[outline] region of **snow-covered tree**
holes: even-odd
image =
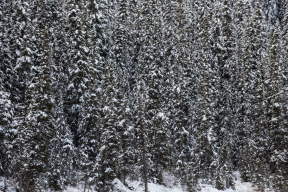
[[[207,182],[212,182],[211,179],[215,174],[216,158],[215,143],[217,139],[215,132],[218,128],[216,123],[218,114],[217,110],[218,96],[218,87],[219,79],[217,75],[218,63],[212,63],[213,57],[211,48],[212,34],[208,27],[211,25],[211,13],[205,11],[202,6],[198,13],[199,17],[199,22],[195,31],[197,42],[193,55],[195,66],[197,66],[198,73],[197,86],[197,98],[198,124],[194,130],[194,143],[192,157],[193,175],[194,185],[197,184],[197,179],[203,178]]]
[[[257,179],[264,178],[265,172],[264,167],[258,169],[257,165],[263,165],[259,162],[266,162],[267,160],[261,151],[253,150],[260,146],[262,150],[265,150],[265,137],[267,140],[267,133],[265,134],[266,129],[263,129],[263,124],[265,120],[265,111],[259,112],[265,108],[262,102],[264,98],[263,92],[264,86],[263,77],[263,72],[265,68],[265,45],[267,41],[264,24],[265,21],[259,3],[257,3],[252,17],[246,27],[243,37],[243,61],[244,79],[244,92],[245,96],[244,103],[244,116],[242,125],[244,126],[244,142],[242,150],[242,166],[241,164],[242,179],[247,180],[258,180],[252,177],[257,175],[262,175]]]
[[[148,174],[151,166],[151,162],[150,161],[151,155],[148,150],[149,146],[148,139],[148,125],[147,119],[145,115],[146,109],[147,111],[147,107],[145,104],[146,99],[147,101],[147,96],[148,94],[143,80],[137,79],[139,80],[137,86],[137,103],[136,112],[137,110],[136,119],[136,125],[137,141],[139,149],[138,150],[139,156],[137,160],[138,165],[140,169],[140,175],[144,182],[145,190],[145,192],[148,192]]]
[[[232,71],[234,67],[233,63],[232,58],[235,53],[235,35],[234,31],[235,27],[233,22],[232,13],[232,2],[224,0],[220,5],[219,4],[220,8],[219,12],[223,15],[220,16],[216,15],[221,22],[217,25],[217,20],[215,23],[216,34],[215,51],[215,55],[218,59],[218,74],[220,79],[219,90],[219,98],[218,107],[219,112],[218,127],[217,133],[218,139],[217,143],[218,151],[217,173],[218,179],[217,177],[216,181],[219,185],[221,182],[223,186],[215,186],[219,189],[233,187],[232,174],[233,169],[232,158],[232,147],[234,143],[234,138],[233,134],[235,125],[233,114],[233,106],[234,96],[232,90],[233,85],[232,76]],[[219,34],[217,34],[217,30],[219,30]],[[216,41],[219,37],[219,42]]]
[[[10,1],[1,1],[0,16],[1,19],[0,24],[0,45],[1,49],[0,54],[0,73],[1,105],[1,129],[1,142],[0,148],[1,154],[0,167],[0,174],[7,176],[11,173],[11,169],[10,159],[8,159],[9,155],[11,151],[11,143],[14,138],[13,129],[12,131],[13,113],[14,115],[12,97],[11,93],[13,88],[12,81],[13,75],[15,74],[13,70],[15,58],[14,47],[15,49],[15,44],[12,43],[11,31],[13,30],[12,18],[12,6]]]
[[[11,149],[11,139],[12,134],[11,130],[12,126],[13,112],[12,102],[11,101],[9,92],[5,91],[4,87],[4,83],[3,80],[5,79],[3,73],[0,69],[0,107],[0,137],[0,152],[1,156],[0,161],[0,173],[1,175],[5,174],[6,177],[9,173],[10,172],[6,169],[9,167],[9,158],[8,156]]]
[[[121,82],[120,78],[120,66],[117,66],[114,60],[110,60],[105,69],[104,77],[103,82],[103,92],[104,96],[102,111],[102,125],[100,129],[100,141],[99,152],[97,155],[97,160],[96,169],[98,176],[96,176],[97,182],[96,188],[100,191],[108,191],[111,187],[111,183],[120,173],[120,159],[118,158],[120,155],[121,145],[118,144],[118,141],[121,141],[121,134],[118,119],[122,112],[121,108],[122,100],[122,92],[120,91],[122,87],[118,86]]]
[[[132,124],[132,101],[128,99],[130,99],[133,94],[132,90],[133,84],[130,80],[134,78],[130,76],[133,72],[133,66],[131,50],[132,22],[132,12],[131,7],[132,1],[120,0],[119,5],[115,18],[115,22],[113,27],[111,51],[110,56],[111,62],[113,62],[115,68],[112,71],[116,72],[116,76],[117,80],[117,84],[113,84],[117,90],[117,99],[119,99],[120,104],[117,108],[117,112],[118,116],[116,124],[119,130],[120,140],[121,145],[119,158],[120,160],[120,177],[123,183],[126,184],[126,178],[133,172],[132,167],[134,163],[134,151],[132,141],[135,140],[134,131],[134,127]]]
[[[270,148],[271,152],[270,163],[270,167],[272,175],[273,188],[282,191],[287,189],[287,169],[285,168],[287,160],[287,153],[286,149],[287,143],[287,139],[284,137],[287,135],[287,131],[285,129],[285,112],[286,114],[285,104],[283,99],[285,91],[285,86],[283,90],[283,88],[281,71],[283,71],[283,68],[281,54],[281,39],[279,27],[279,22],[277,22],[274,29],[271,32],[269,50],[268,54],[269,60],[269,86],[267,92],[272,95],[268,99],[270,111],[269,116],[271,118],[269,122],[270,140]]]

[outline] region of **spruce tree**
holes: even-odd
[[[148,141],[148,129],[147,120],[145,114],[146,109],[147,111],[147,106],[145,105],[145,101],[147,98],[147,91],[143,80],[138,79],[137,92],[137,104],[136,111],[137,109],[136,121],[136,125],[137,141],[139,149],[138,148],[139,154],[139,156],[137,160],[138,165],[140,169],[140,174],[142,179],[144,183],[144,188],[145,192],[148,192],[148,176],[151,165],[149,161],[150,161],[151,154],[150,154],[148,150],[149,146]]]
[[[10,155],[11,167],[19,180],[19,191],[28,190],[30,180],[28,176],[29,174],[29,169],[28,165],[30,161],[31,150],[29,148],[29,139],[31,135],[28,130],[29,128],[26,121],[28,104],[27,92],[29,84],[31,80],[31,70],[34,65],[36,56],[36,50],[37,50],[34,33],[35,29],[32,25],[32,19],[33,15],[31,9],[33,8],[33,4],[28,4],[27,2],[15,1],[13,5],[13,12],[12,16],[15,27],[12,31],[13,31],[14,36],[11,40],[11,44],[15,46],[15,50],[16,54],[14,60],[14,72],[12,84],[13,88],[11,91],[11,96],[14,106],[14,112],[15,116],[13,120],[12,126],[15,131],[16,138],[12,142],[13,150],[10,151]]]
[[[130,48],[131,44],[131,33],[132,23],[130,14],[132,13],[131,6],[132,2],[123,0],[124,1],[119,1],[119,7],[115,17],[115,22],[113,28],[112,42],[110,55],[111,61],[116,66],[115,70],[118,82],[115,85],[118,91],[117,95],[117,99],[119,99],[120,104],[117,108],[117,115],[118,113],[117,123],[116,123],[119,130],[120,140],[121,145],[120,152],[120,171],[119,175],[123,183],[126,184],[126,178],[133,172],[132,167],[134,159],[132,142],[134,138],[133,128],[131,116],[132,116],[132,108],[130,99],[133,94],[132,89],[133,83],[128,81],[134,77],[129,77],[131,73],[133,73],[131,68],[133,67],[131,56],[132,56]]]
[[[216,121],[217,115],[217,106],[218,84],[219,80],[217,76],[217,70],[218,66],[216,62],[212,64],[213,57],[210,45],[212,40],[212,34],[208,27],[210,26],[211,22],[210,18],[212,13],[206,12],[202,7],[199,11],[199,21],[201,21],[196,28],[196,37],[198,40],[193,53],[194,62],[198,69],[199,74],[197,84],[198,89],[197,96],[198,124],[194,131],[194,144],[192,156],[193,166],[193,181],[196,186],[198,178],[203,178],[205,182],[212,183],[211,179],[215,173],[216,160],[215,151],[216,153],[215,143],[217,138],[214,132],[218,129]]]
[[[73,143],[73,139],[70,127],[68,126],[67,119],[67,115],[64,111],[65,109],[66,91],[68,75],[67,73],[68,67],[67,52],[69,45],[66,44],[67,40],[66,34],[65,30],[63,30],[66,23],[66,14],[65,10],[66,6],[65,2],[52,1],[48,1],[50,6],[46,8],[50,7],[50,11],[48,13],[49,19],[50,43],[51,41],[50,47],[53,51],[52,59],[54,63],[53,76],[53,88],[54,102],[55,102],[53,110],[54,114],[55,122],[57,128],[53,134],[53,139],[51,139],[51,151],[49,163],[49,168],[48,181],[49,187],[55,190],[58,189],[64,189],[68,185],[73,183],[75,179],[75,171],[73,168],[73,161],[76,151]]]
[[[219,101],[218,105],[219,109],[219,115],[218,124],[219,130],[217,130],[218,140],[216,145],[219,147],[219,156],[217,164],[217,176],[219,176],[220,181],[215,181],[218,182],[223,183],[224,188],[233,187],[232,174],[233,165],[232,164],[232,147],[234,143],[233,127],[235,127],[235,123],[233,115],[233,103],[234,97],[232,93],[232,89],[233,85],[232,78],[233,63],[232,59],[235,49],[235,34],[233,33],[234,25],[232,15],[232,3],[225,0],[220,4],[220,13],[222,13],[222,18],[220,17],[221,22],[218,26],[216,21],[216,34],[217,32],[217,26],[220,32],[216,38],[219,38],[219,42],[215,42],[219,47],[215,47],[216,55],[219,63],[218,74],[220,76],[219,97]],[[223,188],[219,186],[218,189]],[[223,159],[221,158],[226,157]]]
[[[102,125],[100,129],[100,141],[99,152],[97,155],[97,161],[95,169],[98,172],[96,189],[100,191],[106,191],[112,188],[111,183],[114,179],[118,177],[120,172],[119,162],[120,150],[120,146],[118,145],[118,141],[121,140],[119,127],[118,124],[118,116],[120,115],[121,97],[118,84],[119,80],[119,66],[115,66],[115,61],[114,63],[112,59],[107,65],[105,72],[103,83],[103,93],[105,97],[103,101],[102,113],[103,115]]]
[[[242,179],[247,180],[254,180],[257,184],[257,180],[264,178],[265,170],[265,165],[261,162],[266,162],[266,158],[260,150],[251,150],[265,146],[265,131],[263,128],[265,121],[265,111],[259,112],[265,108],[262,102],[264,98],[263,91],[264,82],[261,80],[264,78],[263,73],[265,66],[265,44],[267,40],[265,33],[263,14],[258,3],[256,3],[255,12],[247,26],[243,37],[245,45],[243,50],[244,74],[244,94],[246,94],[244,109],[244,120],[243,124],[245,132],[244,133],[244,142],[242,150],[242,163],[244,163],[244,167],[240,167],[246,170],[242,172]],[[261,175],[258,179],[253,177],[257,175]],[[264,165],[262,168],[256,167]],[[265,150],[265,147],[261,149]]]
[[[0,54],[0,73],[1,83],[0,87],[1,91],[1,118],[0,116],[1,122],[1,147],[0,151],[1,155],[0,165],[1,167],[0,174],[6,177],[12,173],[10,160],[10,156],[12,148],[11,143],[14,137],[12,126],[14,110],[12,97],[11,93],[13,88],[12,84],[12,80],[14,73],[13,69],[14,65],[15,57],[14,49],[15,47],[12,41],[11,33],[13,24],[12,21],[12,6],[10,1],[1,1],[0,16],[1,19],[0,24],[0,45],[1,49]]]
[[[11,142],[12,132],[11,128],[13,116],[13,110],[12,103],[11,101],[9,92],[5,91],[3,84],[4,76],[3,72],[0,69],[0,96],[1,94],[0,101],[0,120],[1,118],[0,125],[0,152],[1,156],[0,161],[0,174],[6,176],[8,176],[9,172],[9,155],[11,148]]]
[[[277,22],[274,29],[272,30],[270,40],[269,51],[268,53],[270,66],[269,71],[270,86],[269,87],[269,93],[271,93],[271,97],[268,99],[271,104],[269,107],[270,108],[271,118],[269,124],[270,125],[269,129],[271,137],[270,138],[270,148],[271,152],[270,163],[270,167],[272,175],[273,188],[280,191],[287,189],[287,171],[286,166],[287,152],[285,149],[287,145],[287,140],[284,135],[287,135],[287,131],[285,129],[285,121],[284,117],[286,112],[285,105],[283,102],[284,92],[282,81],[282,77],[281,73],[283,65],[282,66],[281,49],[281,38],[279,28],[279,22]]]

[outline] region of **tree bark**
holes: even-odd
[[[84,192],[85,192],[86,188],[87,180],[87,176],[85,179],[84,190]]]
[[[145,192],[148,192],[148,184],[147,181],[148,183],[147,174],[147,167],[146,160],[145,151],[143,154],[143,168],[144,180]]]
[[[23,182],[22,173],[20,173],[19,184],[19,192],[22,192]]]

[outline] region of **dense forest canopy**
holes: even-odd
[[[147,187],[147,182],[163,183],[163,173],[168,172],[176,176],[182,184],[187,186],[187,191],[197,191],[199,182],[213,185],[218,189],[233,188],[232,172],[239,171],[243,182],[252,182],[260,191],[270,186],[278,192],[288,191],[288,0],[110,0],[0,0],[0,175],[8,179],[16,179],[19,192],[28,192],[46,190],[60,191],[69,185],[76,185],[80,181],[100,192],[113,191],[111,183],[116,177],[125,184],[127,179],[136,179],[140,177]]]

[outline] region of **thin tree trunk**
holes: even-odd
[[[160,162],[159,157],[159,153],[157,156],[156,169],[156,173],[158,183],[160,179],[159,174],[159,160]],[[159,149],[158,151],[160,151]]]
[[[145,174],[144,178],[145,188],[145,192],[148,192],[148,184],[147,181],[148,183],[147,178],[147,174]]]
[[[30,179],[31,177],[29,173],[27,180],[26,185],[25,183],[25,188],[24,192],[28,192],[29,191]]]
[[[126,174],[124,170],[123,173],[123,183],[126,187]]]
[[[144,165],[143,169],[144,179],[145,192],[148,192],[148,185],[147,181],[148,183],[147,178],[147,169],[146,158],[145,153],[144,151],[143,158],[143,167]]]
[[[106,176],[105,174],[104,181],[103,190],[106,190]]]
[[[84,192],[85,192],[86,188],[87,180],[87,176],[85,179],[84,190]]]
[[[228,189],[230,186],[229,176],[226,176],[226,188]]]
[[[22,174],[23,173],[20,173],[19,184],[19,192],[22,192],[23,181]]]

